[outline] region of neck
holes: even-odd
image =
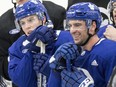
[[[94,45],[98,42],[100,38],[96,35],[93,36],[89,39],[88,43],[81,47],[85,50],[90,51]]]

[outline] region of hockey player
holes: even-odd
[[[10,79],[8,73],[8,49],[11,45],[17,38],[18,37],[22,34],[20,33],[19,33],[15,35],[10,35],[9,32],[11,29],[15,28],[14,22],[14,18],[13,14],[14,16],[13,12],[14,8],[12,9],[10,9],[6,12],[0,16],[0,31],[3,31],[1,32],[0,33],[0,75],[7,80],[10,81]],[[16,3],[17,4],[21,4],[27,1],[28,0],[17,0]],[[0,83],[0,87],[2,84],[3,83]],[[15,87],[14,84],[13,87]],[[7,20],[7,24],[6,22]]]
[[[71,6],[67,12],[66,15],[66,17],[70,32],[72,34],[75,44],[76,44],[82,47],[82,51],[75,61],[73,61],[72,66],[74,66],[86,69],[90,74],[92,77],[93,78],[95,87],[107,87],[108,82],[114,67],[116,63],[116,44],[115,42],[102,37],[103,38],[99,38],[96,34],[100,27],[102,20],[101,14],[97,6],[94,4],[90,2],[81,2],[83,3],[78,3]],[[70,59],[74,56],[75,58],[75,53],[74,52],[76,48],[70,44],[64,44],[63,46],[56,51],[53,57],[51,57],[50,62],[50,67],[57,70],[58,69],[60,69],[56,67],[60,64],[61,65],[60,68],[65,67],[62,63],[62,60],[65,59]],[[70,73],[65,73],[64,75],[63,73],[63,77],[68,77],[65,79],[63,79],[63,82],[65,82],[65,87],[73,87],[74,86],[70,86],[71,84],[72,83],[77,81],[78,84],[78,77],[72,76],[68,74]],[[61,84],[61,83],[58,78],[58,80],[57,81],[58,76],[60,78],[62,77],[62,72],[60,76],[60,74],[54,72],[50,74],[49,82],[54,81],[53,83],[55,83],[60,82],[57,84]],[[57,78],[54,79],[54,78],[57,74]],[[75,85],[74,87],[77,87]],[[71,79],[73,80],[68,80]],[[66,86],[67,84],[68,86]]]
[[[116,0],[110,0],[109,10],[110,14],[110,17],[113,24],[109,25],[106,26],[106,30],[105,27],[103,31],[103,29],[99,32],[102,34],[103,32],[103,34],[106,38],[111,40],[116,41]],[[116,65],[113,70],[112,74],[110,78],[109,83],[107,87],[115,87],[116,85],[116,79],[115,81],[116,77]]]
[[[3,31],[1,32],[0,33],[0,75],[4,78],[8,80],[10,80],[8,73],[8,49],[13,43],[15,41],[22,35],[22,32],[17,33],[16,35],[16,32],[12,32],[13,33],[15,33],[15,34],[10,34],[11,32],[9,31],[12,31],[12,29],[15,30],[16,28],[14,20],[15,21],[14,13],[15,11],[15,7],[19,4],[21,4],[28,0],[9,0],[9,2],[13,1],[12,2],[14,5],[14,7],[9,9],[4,13],[0,16],[0,31]],[[56,4],[50,1],[45,1],[41,2],[43,3],[45,7],[47,7],[48,14],[50,15],[50,19],[51,19],[54,25],[54,29],[64,30],[63,29],[63,21],[65,14],[65,9],[59,5]],[[52,9],[53,7],[54,5],[54,9]],[[7,20],[7,24],[6,22]],[[4,81],[0,81],[2,82]],[[2,83],[0,85],[1,86]],[[14,85],[13,87],[15,87]]]
[[[45,8],[41,3],[34,0],[31,0],[21,5],[17,6],[15,14],[16,20],[20,27],[23,31],[25,34],[23,35],[15,42],[13,44],[9,49],[9,57],[10,59],[8,68],[8,72],[11,79],[18,87],[37,87],[37,79],[36,72],[39,73],[41,73],[49,77],[49,73],[50,69],[48,63],[49,59],[49,55],[50,57],[60,45],[66,42],[72,41],[73,43],[73,39],[72,37],[68,31],[63,31],[59,32],[55,31],[51,28],[52,23],[49,18],[49,17]],[[40,48],[37,44],[38,40],[41,40],[45,45],[46,43],[45,49],[46,53],[40,53]]]
[[[79,68],[76,68],[73,63],[78,57],[80,54],[79,47],[77,47],[77,45],[73,43],[69,42],[70,43],[66,43],[62,45],[59,47],[51,58],[49,62],[50,62],[50,67],[52,68],[50,76],[48,83],[48,87],[94,87],[94,82],[92,78],[88,72],[87,70]]]

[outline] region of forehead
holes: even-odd
[[[77,23],[85,23],[85,21],[83,20],[69,20],[68,22],[69,24],[72,23],[70,24]]]
[[[21,21],[23,21],[27,19],[33,18],[37,18],[38,19],[37,15],[32,15],[25,17],[20,20]]]

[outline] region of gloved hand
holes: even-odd
[[[56,34],[54,30],[51,28],[49,28],[45,26],[40,26],[36,29],[37,35],[36,33],[36,38],[39,38],[37,39],[41,41],[45,44],[50,44],[54,42],[56,38]]]
[[[60,69],[60,71],[66,68],[68,64],[67,65],[68,62],[67,61],[68,59],[71,64],[76,58],[77,60],[77,57],[81,54],[79,54],[77,45],[73,43],[69,42],[70,43],[66,43],[62,45],[58,48],[54,54],[50,59],[49,64],[50,62],[50,66],[51,68],[59,71]],[[69,70],[71,67],[72,66],[69,66]],[[71,65],[73,65],[72,63]]]
[[[49,60],[49,56],[46,54],[40,53],[36,53],[38,54],[33,55],[34,60],[33,67],[34,70],[39,73],[42,72],[43,72],[43,71],[46,67],[47,66],[48,66],[49,61],[48,63]],[[46,73],[47,73],[47,72],[46,71]]]
[[[61,73],[62,84],[61,82],[62,87],[94,87],[94,84],[93,79],[90,78],[86,75],[85,74],[82,70],[78,70],[77,68],[73,68],[73,71],[67,71],[65,68]]]
[[[38,46],[36,46],[38,39],[36,37],[36,33],[38,33],[34,30],[35,31],[31,32],[32,33],[28,36],[27,37],[25,41],[23,41],[22,46],[22,52],[25,53],[28,51],[35,52],[36,53],[40,52],[40,47]]]
[[[36,28],[27,38],[23,43],[23,50],[22,48],[23,52],[24,53],[25,53],[29,50],[37,53],[38,52],[37,48],[38,50],[38,47],[41,47],[37,45],[37,43],[39,40],[43,42],[45,44],[50,44],[54,42],[56,38],[56,34],[52,28],[49,28],[45,26],[40,26]]]

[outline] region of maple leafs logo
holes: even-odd
[[[92,10],[94,10],[94,5],[93,5],[89,3],[88,7]]]

